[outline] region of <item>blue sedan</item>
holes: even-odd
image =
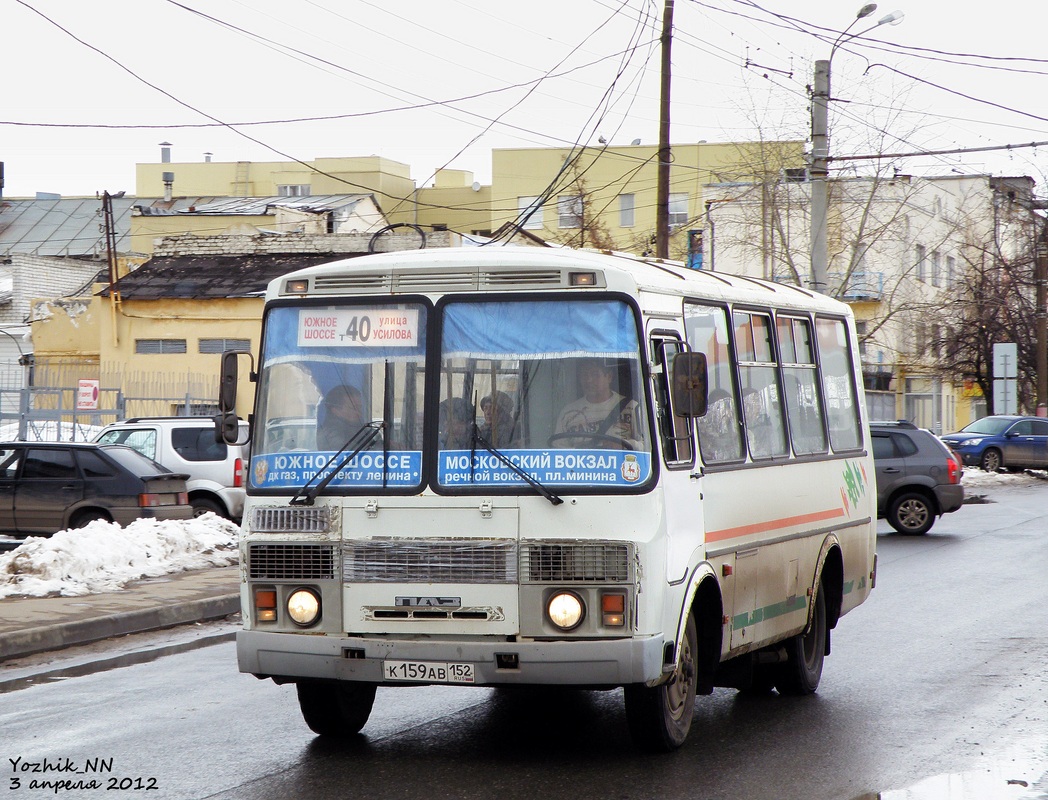
[[[958,432],[944,435],[940,438],[959,454],[966,465],[979,467],[986,471],[996,471],[1003,468],[1048,468],[1048,419],[1039,417],[996,415],[983,418],[970,424]]]

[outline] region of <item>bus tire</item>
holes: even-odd
[[[816,596],[812,623],[807,631],[786,641],[787,660],[781,667],[779,678],[776,683],[776,687],[781,695],[802,696],[815,694],[820,681],[824,663],[827,635],[827,623],[825,593],[820,583]]]
[[[364,727],[371,713],[377,687],[373,684],[352,682],[313,680],[304,680],[297,683],[297,694],[302,716],[308,727],[319,735],[340,738],[353,737]]]
[[[681,746],[688,735],[694,714],[697,682],[697,673],[695,661],[698,646],[696,625],[693,616],[689,613],[684,639],[673,676],[666,682],[654,687],[637,684],[627,685],[624,691],[625,707],[631,738],[638,748],[652,752],[669,752]]]

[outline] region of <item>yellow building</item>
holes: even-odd
[[[513,222],[544,240],[573,246],[602,247],[641,253],[651,249],[656,220],[657,146],[635,145],[580,148],[526,148],[493,150],[491,186],[482,186],[468,170],[439,169],[431,186],[417,187],[408,165],[375,156],[318,159],[311,162],[218,162],[137,164],[136,191],[139,197],[296,197],[371,192],[389,224],[417,224],[426,230],[443,229],[464,234],[487,234]],[[705,210],[702,188],[705,184],[749,181],[804,166],[802,141],[673,145],[670,178],[671,257],[686,260],[698,242],[689,232],[701,230]],[[260,219],[224,220],[220,231],[215,220],[188,219],[132,218],[132,236],[136,247],[147,247],[151,236],[191,233],[202,236],[257,231]]]

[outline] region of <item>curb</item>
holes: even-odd
[[[117,636],[162,629],[188,623],[222,618],[240,612],[240,594],[231,594],[136,611],[122,612],[93,619],[54,624],[0,635],[0,661],[73,646],[92,643]]]

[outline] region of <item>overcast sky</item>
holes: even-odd
[[[560,146],[658,140],[658,42],[664,0],[532,0],[526,4],[501,0],[179,0],[0,0],[5,75],[0,92],[0,161],[6,162],[6,197],[32,196],[39,191],[71,195],[134,190],[134,163],[159,161],[160,141],[173,143],[173,160],[262,161],[378,154],[407,164],[420,186],[442,165],[471,171],[488,183],[492,148]],[[898,8],[906,19],[841,44],[833,58],[832,154],[911,153],[922,149],[985,148],[1048,141],[1048,61],[1042,39],[1048,27],[1048,4],[1040,0],[999,0],[980,9],[938,0],[897,0],[856,23],[849,33],[860,32]],[[674,143],[808,137],[808,92],[814,58],[828,58],[833,41],[854,20],[861,3],[829,3],[812,0],[676,0],[674,14],[672,136]],[[896,165],[914,174],[986,173],[1035,176],[1041,186],[1048,148],[1015,147],[1011,150],[904,159]]]

